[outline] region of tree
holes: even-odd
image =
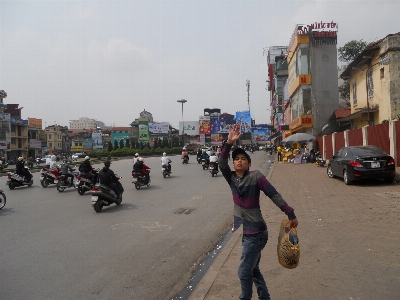
[[[110,142],[108,142],[108,152],[111,152],[113,150],[112,143]]]
[[[114,150],[117,150],[118,148],[118,143],[116,139],[114,141]]]
[[[364,41],[362,40],[356,41],[358,40],[352,40],[344,45],[343,47],[339,47],[338,52],[339,56],[338,57],[340,61],[345,62],[350,62],[354,60],[365,48],[368,44]]]
[[[341,99],[346,100],[346,102],[350,101],[350,85],[349,80],[344,80],[343,84],[339,87],[339,94]]]
[[[122,139],[120,139],[119,147],[121,150],[124,146],[124,140]]]
[[[128,137],[126,140],[126,147],[130,148],[130,140]]]

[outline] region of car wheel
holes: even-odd
[[[337,177],[333,174],[331,166],[328,166],[327,169],[327,174],[329,178],[334,178]]]
[[[343,179],[345,184],[348,185],[352,184],[352,182],[349,178],[349,176],[347,170],[344,170],[343,175]]]

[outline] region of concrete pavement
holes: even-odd
[[[388,184],[379,181],[365,182],[354,185],[346,186],[341,179],[331,179],[326,174],[326,169],[310,164],[299,164],[275,162],[268,177],[270,181],[294,209],[299,222],[298,232],[301,249],[300,265],[295,269],[285,269],[279,264],[276,251],[280,222],[285,215],[263,194],[261,200],[261,208],[269,229],[269,240],[262,254],[260,267],[266,281],[272,299],[374,299],[387,300],[400,299],[400,267],[398,246],[400,238],[399,230],[400,220],[400,185],[396,183]],[[237,273],[241,252],[241,242],[242,230],[238,229],[232,236],[204,277],[191,294],[190,300],[204,300],[238,299],[241,291]],[[267,170],[259,168],[269,155],[252,155],[258,160],[253,160],[253,168],[267,174]],[[252,299],[257,299],[255,288]]]

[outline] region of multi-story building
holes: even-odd
[[[343,79],[348,79],[350,86],[350,100],[351,114],[340,120],[351,122],[353,129],[362,127],[366,125],[372,125],[400,118],[400,33],[388,35],[384,38],[369,44],[347,67],[340,76]]]
[[[42,157],[42,149],[40,137],[40,132],[42,129],[42,120],[40,119],[32,118],[28,118],[28,157],[34,157],[32,158],[38,157],[36,156]]]
[[[46,134],[47,146],[46,150],[51,154],[52,153],[68,153],[69,151],[68,146],[68,127],[64,126],[56,125],[50,125],[52,126],[47,126],[45,129]]]
[[[324,23],[322,22],[309,25],[296,25],[295,29],[289,44],[287,57],[288,69],[288,96],[290,100],[291,113],[290,134],[298,132],[304,132],[315,136],[331,132],[335,126],[329,126],[332,121],[329,120],[335,108],[337,108],[339,99],[337,72],[337,23]]]
[[[105,127],[105,124],[102,122],[95,119],[90,119],[86,117],[81,117],[83,118],[79,118],[79,120],[70,120],[70,129],[92,129],[96,130],[97,128],[101,128]]]
[[[7,160],[8,158],[7,154],[9,149],[10,143],[10,116],[9,114],[5,114],[4,111],[7,107],[7,106],[4,102],[4,98],[6,98],[7,94],[4,90],[0,90],[0,156],[5,157]]]
[[[7,104],[7,107],[4,112],[10,114],[10,145],[9,150],[8,157],[12,158],[21,156],[26,157],[28,156],[28,120],[21,119],[21,111],[24,107],[19,107],[19,104]]]

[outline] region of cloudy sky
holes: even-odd
[[[166,121],[176,127],[182,118],[180,98],[188,101],[184,106],[184,119],[190,121],[198,120],[204,108],[219,108],[224,112],[232,113],[248,109],[246,80],[250,80],[250,106],[252,117],[258,123],[269,123],[269,94],[266,90],[267,68],[267,58],[263,53],[268,46],[284,46],[288,44],[296,24],[310,24],[316,22],[337,22],[339,27],[338,47],[354,39],[370,42],[400,31],[400,0],[334,0],[292,1],[211,0],[193,0],[171,1],[166,0],[86,1],[39,1],[0,0],[0,88],[9,93],[4,103],[18,103],[23,107],[22,118],[34,117],[43,119],[43,125],[61,124],[69,126],[69,120],[87,117],[103,121],[107,125],[128,126],[144,109],[152,113],[155,121]]]

